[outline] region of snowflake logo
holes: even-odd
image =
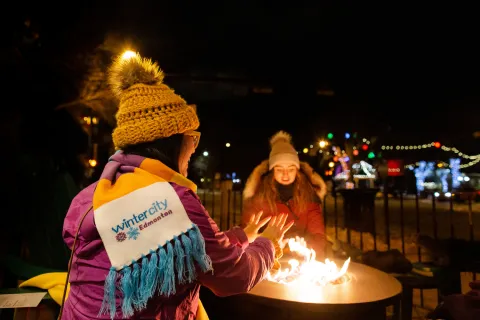
[[[122,241],[126,240],[127,236],[125,232],[119,232],[116,236],[116,240],[119,242],[124,242]]]
[[[128,232],[127,230],[128,239],[132,239],[137,240],[137,239],[140,234],[139,230],[136,226],[135,228],[131,227],[129,230]]]

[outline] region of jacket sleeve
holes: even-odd
[[[325,228],[321,206],[321,205],[316,203],[312,203],[309,208],[308,213],[307,222],[307,235],[306,240],[312,247],[316,251],[318,259],[320,260],[324,259],[325,252],[326,239],[325,232]]]
[[[188,191],[181,198],[187,213],[192,222],[196,224],[204,238],[206,251],[212,261],[213,268],[213,272],[200,273],[198,279],[201,284],[207,287],[218,296],[228,296],[247,292],[263,279],[273,266],[274,260],[274,247],[271,241],[265,238],[259,237],[253,243],[248,244],[247,236],[241,228],[235,228],[226,232],[221,232],[216,224],[209,216],[205,208],[201,205],[200,200],[193,192]]]

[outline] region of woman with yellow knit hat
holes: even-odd
[[[197,114],[186,102],[163,82],[163,75],[157,64],[136,54],[126,57],[120,57],[112,65],[109,75],[110,85],[120,101],[117,116],[117,127],[113,133],[113,141],[118,152],[110,158],[99,180],[79,193],[72,202],[64,223],[63,238],[73,252],[70,264],[70,290],[61,315],[63,319],[194,319],[198,308],[199,285],[205,285],[218,295],[225,296],[247,292],[262,279],[274,264],[274,254],[284,234],[291,225],[285,225],[285,216],[272,220],[263,232],[251,243],[242,228],[234,228],[226,232],[221,232],[205,210],[196,194],[196,185],[186,178],[189,160],[199,142],[200,134],[196,130],[199,125]],[[253,219],[248,230],[256,230],[267,223],[269,219]]]

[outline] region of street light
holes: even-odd
[[[322,148],[324,148],[326,145],[327,144],[326,141],[322,140],[319,142],[319,147]]]
[[[207,157],[209,155],[208,151],[204,151],[203,154],[203,156]]]
[[[227,142],[226,145],[227,149],[228,148],[232,145],[231,144]]]
[[[121,55],[122,60],[127,60],[136,56],[138,54],[135,52],[130,50],[126,50],[122,55],[122,57]]]

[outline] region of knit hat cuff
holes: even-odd
[[[176,134],[182,134],[188,131],[198,129],[199,125],[199,120],[195,111],[191,106],[185,106],[170,113],[163,113],[161,117],[146,117],[141,121],[129,121],[114,129],[112,136],[115,148],[118,150],[130,145],[135,145],[141,143],[155,141],[156,139],[169,137]]]
[[[291,165],[295,165],[299,170],[300,166],[300,163],[299,158],[297,154],[285,153],[278,153],[280,154],[271,155],[269,159],[269,170],[270,170],[274,167],[281,164]]]

